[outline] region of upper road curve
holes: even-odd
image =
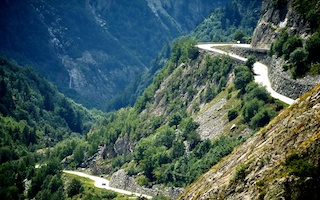
[[[268,67],[260,62],[256,62],[253,66],[254,76],[254,80],[259,84],[266,87],[267,91],[269,92],[271,96],[284,102],[290,105],[294,103],[296,101],[292,99],[279,93],[278,93],[272,89],[270,80],[268,76]],[[217,53],[224,55],[228,55],[234,59],[239,60],[244,62],[247,61],[247,58],[231,53],[226,52],[216,48],[214,47],[228,46],[232,46],[242,48],[251,48],[250,44],[240,44],[220,43],[207,43],[205,44],[198,44],[197,47],[201,49]]]

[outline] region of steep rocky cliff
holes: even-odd
[[[270,47],[272,43],[278,36],[280,32],[280,29],[287,28],[290,34],[297,34],[304,38],[310,35],[311,33],[310,23],[297,12],[293,8],[293,0],[285,1],[280,1],[264,0],[262,4],[262,15],[254,32],[252,40],[252,45],[256,47],[266,48]],[[277,4],[274,2],[283,2]]]
[[[41,74],[58,86],[60,90],[77,101],[88,106],[100,107],[110,98],[122,90],[139,74],[146,71],[150,62],[165,43],[189,31],[209,14],[212,9],[225,2],[225,0],[208,1],[204,0],[190,1],[176,1],[170,0],[166,1],[152,0],[135,1],[95,0],[77,1],[73,0],[66,2],[61,1],[33,0],[24,1],[18,0],[16,1],[2,1],[0,12],[1,21],[0,26],[0,53],[16,60],[20,63],[35,66]]]
[[[187,191],[180,199],[283,199],[318,199],[320,186],[319,183],[319,145],[320,137],[319,133],[320,129],[320,84],[312,90],[299,99],[299,101],[285,110],[268,125],[242,145],[236,148],[231,154],[196,181]]]
[[[289,35],[299,35],[302,39],[304,41],[314,33],[310,20],[300,14],[294,6],[297,5],[297,1],[290,0],[288,1],[278,1],[264,0],[262,6],[262,15],[254,32],[251,45],[255,47],[266,48],[270,48],[271,44],[276,41],[279,37],[281,30],[285,29]],[[274,90],[282,94],[295,99],[311,89],[316,85],[320,83],[320,75],[315,75],[312,76],[308,75],[303,78],[297,79],[292,78],[290,70],[284,72],[283,66],[287,62],[281,57],[273,56],[266,60],[269,67],[269,77]]]

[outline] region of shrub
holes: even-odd
[[[294,51],[299,47],[303,47],[302,40],[299,36],[295,35],[292,36],[290,36],[287,41],[283,44],[282,48],[282,52],[284,57],[284,59],[288,60],[290,56],[290,54]]]
[[[264,102],[256,98],[250,100],[245,102],[242,112],[243,116],[246,122],[250,122],[252,117],[256,114],[261,107],[263,107],[264,103]]]
[[[258,85],[258,84],[254,82],[250,82],[246,87],[246,89],[245,89],[247,94],[246,96],[246,100],[248,100],[248,101],[254,98],[256,98],[260,100],[262,100],[266,102],[270,100],[270,97],[268,92],[265,87],[262,87]]]
[[[290,54],[290,62],[293,64],[296,76],[300,76],[299,77],[305,74],[309,69],[309,67],[307,61],[308,57],[308,53],[304,48],[300,47],[299,47]]]
[[[106,190],[103,190],[103,192],[101,196],[103,199],[115,199],[117,197],[117,193],[109,190],[104,191]]]
[[[68,197],[72,197],[76,195],[81,193],[84,189],[81,183],[78,179],[73,178],[71,181],[70,185],[68,186],[67,191]]]
[[[285,30],[281,30],[283,31],[281,32],[279,38],[272,44],[272,48],[271,52],[273,52],[278,56],[282,56],[283,52],[282,50],[283,48],[284,43],[288,40],[289,35],[288,34]]]
[[[288,156],[285,161],[285,165],[289,173],[290,174],[295,175],[301,177],[315,177],[317,174],[317,170],[315,166],[310,163],[309,163],[307,159],[302,157],[301,155],[295,153]]]
[[[257,128],[265,126],[266,124],[270,122],[270,121],[276,114],[277,113],[270,108],[262,108],[251,118],[250,125],[252,128],[257,129]]]
[[[229,122],[236,118],[238,115],[238,111],[234,109],[232,109],[228,111],[228,118]]]
[[[246,164],[241,164],[237,166],[236,169],[236,173],[234,179],[235,180],[244,180],[244,179],[246,175],[246,171],[248,167],[248,165]]]
[[[288,2],[288,0],[273,0],[272,2],[273,6],[274,6],[279,9],[280,9],[286,6]]]
[[[320,38],[319,33],[313,35],[306,41],[305,48],[309,54],[308,57],[308,61],[312,63],[316,62],[320,62],[319,52],[320,46]]]
[[[141,176],[137,176],[136,179],[137,183],[141,186],[146,186],[148,184],[149,180],[146,176],[140,175]]]
[[[251,72],[248,67],[244,66],[239,66],[235,68],[235,78],[234,82],[236,90],[237,89],[241,89],[242,94],[245,90],[246,85],[253,80],[253,76]]]
[[[247,60],[244,64],[245,65],[252,71],[254,63],[258,60],[257,59],[255,56],[251,55],[252,56],[249,56]]]
[[[310,73],[313,75],[315,75],[320,74],[320,63],[314,63],[316,64],[312,64],[310,69]]]
[[[239,41],[242,43],[245,42],[244,38],[245,40],[245,35],[241,30],[237,30],[234,34],[233,36],[234,40]]]
[[[285,63],[283,66],[283,70],[286,71],[293,68],[293,64],[291,63]]]

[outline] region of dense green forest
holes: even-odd
[[[63,185],[61,179],[61,171],[60,158],[52,156],[50,159],[46,159],[45,152],[60,142],[72,137],[74,140],[79,139],[86,134],[94,122],[103,115],[99,112],[93,112],[75,103],[57,91],[55,87],[47,81],[39,76],[31,67],[22,67],[1,56],[0,61],[0,164],[1,178],[0,195],[6,199],[23,199],[27,196],[30,198],[35,197],[38,199],[63,199]],[[45,161],[45,165],[38,169],[35,168],[36,163]],[[30,180],[29,188],[26,186]],[[72,154],[72,148],[68,154]]]

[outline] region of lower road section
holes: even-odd
[[[138,197],[144,197],[151,200],[152,196],[150,196],[142,194],[129,191],[116,188],[110,187],[109,185],[109,181],[106,179],[96,176],[86,174],[86,173],[74,171],[64,170],[63,172],[83,177],[88,178],[94,181],[96,181],[95,182],[94,186],[99,188],[103,188],[109,190],[119,193],[127,195],[134,195]]]

